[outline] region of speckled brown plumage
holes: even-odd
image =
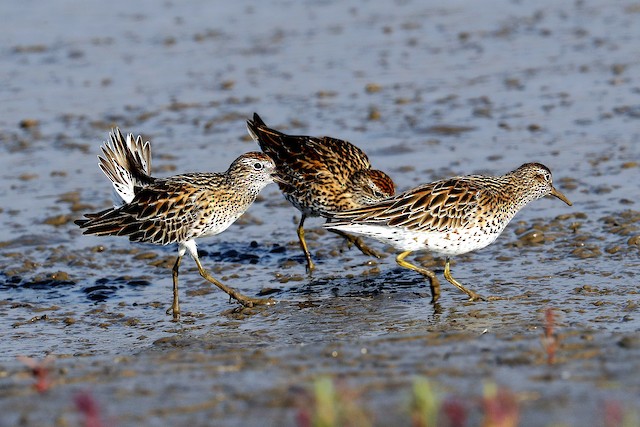
[[[202,276],[222,289],[243,305],[264,304],[272,301],[247,297],[212,278],[202,267],[198,257],[195,239],[221,233],[240,217],[255,199],[261,189],[269,183],[280,179],[277,175],[274,163],[266,154],[255,152],[247,153],[236,159],[225,173],[191,173],[162,178],[151,177],[145,172],[150,171],[150,153],[144,154],[139,151],[143,145],[131,144],[132,135],[125,141],[117,128],[112,134],[111,144],[102,149],[105,156],[100,159],[101,168],[112,181],[117,192],[124,200],[128,194],[134,195],[120,206],[85,215],[88,219],[75,221],[86,233],[101,236],[127,236],[131,241],[165,245],[175,243],[179,245],[178,257],[173,269],[174,289],[174,301],[171,309],[175,318],[179,318],[178,287],[178,270],[182,256],[187,252],[193,257]],[[148,163],[133,160],[148,157]],[[143,169],[142,164],[148,164],[149,168]]]
[[[551,173],[547,167],[538,163],[528,163],[502,176],[484,176],[476,175],[451,178],[419,186],[396,196],[366,207],[334,213],[325,227],[373,237],[390,244],[403,252],[396,258],[400,265],[420,272],[430,278],[434,302],[439,298],[439,284],[433,273],[409,263],[403,259],[411,252],[425,249],[446,255],[445,276],[449,282],[468,294],[473,299],[479,299],[478,295],[462,286],[451,277],[448,256],[466,253],[487,246],[496,239],[519,210],[532,201],[547,195],[552,195],[571,205],[568,199],[553,187]]]
[[[395,191],[393,181],[384,172],[372,169],[367,156],[361,149],[346,141],[328,137],[315,137],[300,135],[288,135],[268,127],[256,113],[247,123],[249,133],[259,144],[263,152],[273,159],[280,174],[286,182],[278,185],[286,199],[302,213],[298,231],[299,239],[307,261],[307,268],[310,273],[314,268],[304,237],[303,223],[308,216],[324,216],[331,212],[353,209],[371,204],[393,195]],[[358,246],[365,253],[378,256],[358,239],[340,232],[342,236]]]
[[[151,175],[151,149],[149,141],[144,142],[140,134],[136,139],[132,134],[128,134],[126,139],[117,127],[109,135],[110,140],[101,147],[103,155],[98,157],[99,167],[111,182],[115,191],[115,203],[119,206],[132,200],[135,196],[135,188],[143,187],[152,183],[154,179]]]
[[[127,236],[131,241],[151,243],[161,245],[185,242],[192,239],[218,234],[223,231],[241,215],[255,199],[258,191],[247,188],[242,192],[245,182],[253,171],[247,169],[245,165],[235,165],[238,170],[225,173],[194,173],[174,176],[162,179],[154,179],[149,185],[139,188],[133,200],[118,208],[111,208],[95,214],[88,214],[89,219],[77,221],[85,230],[85,234]],[[251,153],[243,156],[240,161],[259,161],[270,162],[262,153],[260,158]]]

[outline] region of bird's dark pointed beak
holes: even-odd
[[[552,187],[550,194],[551,195],[558,198],[559,199],[566,203],[567,205],[572,206],[572,202],[570,202],[566,196],[558,190],[556,188]]]

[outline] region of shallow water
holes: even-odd
[[[488,380],[510,388],[519,398],[521,425],[603,425],[608,401],[638,415],[640,399],[638,293],[638,191],[640,94],[638,5],[631,2],[456,2],[440,3],[405,0],[389,3],[324,1],[215,4],[210,2],[85,4],[77,1],[34,6],[24,2],[0,4],[6,22],[0,50],[2,113],[0,117],[0,337],[4,342],[0,356],[0,425],[74,425],[73,395],[89,389],[108,418],[118,425],[296,425],[295,417],[315,378],[328,374],[356,390],[376,425],[410,424],[407,408],[412,378],[423,375],[438,385],[442,396],[457,396],[466,401],[471,425],[480,423],[482,386]],[[191,259],[181,268],[182,323],[176,324],[164,313],[171,299],[171,268],[176,248],[129,244],[127,239],[84,237],[72,222],[84,213],[110,206],[110,190],[95,161],[111,125],[152,140],[155,173],[160,176],[189,171],[223,171],[238,154],[258,148],[247,138],[244,123],[254,111],[283,132],[343,137],[364,148],[376,168],[389,172],[400,190],[443,177],[474,173],[501,174],[529,161],[541,161],[553,170],[555,183],[575,204],[571,208],[556,199],[542,199],[525,208],[491,247],[454,259],[453,275],[480,294],[506,297],[501,301],[470,303],[442,278],[442,298],[436,310],[429,303],[429,290],[421,276],[398,268],[390,251],[380,260],[366,258],[320,228],[321,219],[307,220],[307,237],[318,268],[312,280],[307,278],[295,234],[298,213],[270,185],[242,219],[218,237],[199,241],[203,264],[224,282],[252,295],[265,291],[279,301],[276,306],[238,314],[219,291],[201,280]],[[18,354],[41,358],[54,354],[52,391],[37,395]],[[547,366],[541,340],[545,309],[555,308],[559,346],[556,364]],[[424,253],[416,258],[441,276],[443,260]]]

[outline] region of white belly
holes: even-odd
[[[457,255],[483,248],[495,241],[500,233],[485,234],[480,228],[465,229],[462,235],[460,232],[415,232],[401,228],[372,225],[349,224],[341,226],[331,227],[343,231],[368,236],[393,246],[402,251],[412,251],[427,250],[446,255]]]

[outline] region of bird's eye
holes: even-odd
[[[255,170],[262,170],[264,166],[262,163],[259,162],[255,162],[253,166]]]

